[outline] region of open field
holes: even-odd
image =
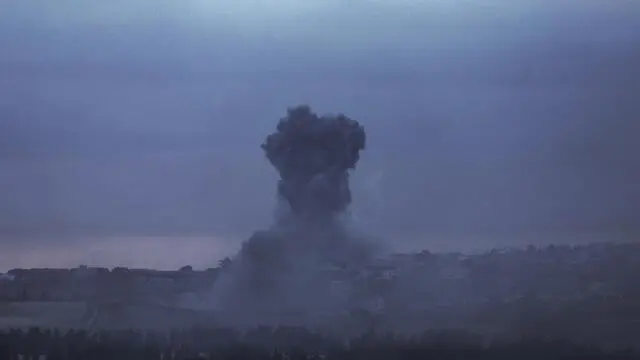
[[[82,319],[87,310],[86,304],[79,302],[0,302],[0,328],[40,326],[43,327],[78,327],[82,325]]]
[[[211,319],[209,314],[192,310],[177,309],[157,306],[112,303],[96,305],[90,305],[83,302],[34,302],[0,302],[0,329],[33,327],[60,328],[89,328],[112,329],[125,328],[154,329],[187,327],[200,324]]]

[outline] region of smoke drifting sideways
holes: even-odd
[[[329,283],[325,269],[343,269],[360,266],[372,258],[374,247],[363,237],[355,235],[345,226],[348,221],[348,208],[352,201],[349,185],[349,172],[355,168],[366,143],[366,135],[363,127],[356,121],[342,114],[318,116],[306,104],[288,109],[286,117],[280,119],[275,132],[267,137],[261,148],[280,176],[277,189],[279,212],[271,229],[257,232],[243,244],[231,267],[222,273],[215,285],[214,294],[216,306],[226,316],[226,320],[235,323],[255,322],[263,324],[273,321],[285,322],[285,313],[307,316],[347,307],[345,301],[339,304],[329,298]]]

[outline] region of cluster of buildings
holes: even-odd
[[[640,244],[597,244],[576,247],[562,246],[490,251],[482,254],[466,255],[457,253],[433,254],[427,251],[411,254],[398,254],[374,261],[361,268],[330,266],[319,270],[328,284],[327,291],[332,298],[356,298],[372,312],[393,309],[421,309],[456,304],[465,306],[498,300],[507,301],[528,296],[567,298],[599,295],[606,296],[638,292],[633,274],[640,273]],[[0,277],[0,301],[103,301],[145,303],[153,302],[171,305],[187,293],[196,297],[210,290],[225,266],[199,271],[186,267],[175,271],[117,268],[111,269],[82,266],[72,269],[14,269]]]
[[[0,277],[0,301],[85,301],[108,302],[154,302],[170,304],[172,300],[185,293],[196,293],[205,289],[217,278],[217,269],[210,269],[202,271],[197,271],[188,266],[176,271],[167,271],[143,269],[133,269],[118,267],[111,269],[100,267],[81,266],[71,269],[12,269]]]
[[[378,261],[359,271],[356,275],[338,280],[334,286],[336,292],[349,292],[357,297],[371,300],[372,304],[369,309],[375,311],[424,311],[437,308],[465,308],[482,307],[488,304],[516,302],[528,299],[563,301],[586,299],[603,299],[615,297],[640,298],[640,289],[636,284],[636,277],[640,272],[640,243],[615,244],[610,242],[580,246],[561,246],[529,247],[522,249],[495,249],[480,254],[468,255],[457,253],[433,254],[425,251],[417,254],[399,254]]]

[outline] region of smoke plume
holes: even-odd
[[[268,136],[262,146],[267,158],[279,174],[277,193],[281,212],[270,230],[257,232],[244,243],[229,272],[218,281],[216,294],[222,310],[237,323],[241,317],[264,323],[269,321],[269,313],[279,322],[284,321],[283,312],[307,316],[327,310],[327,306],[347,306],[347,304],[331,304],[328,298],[327,278],[322,275],[322,269],[331,266],[344,268],[359,265],[371,256],[371,245],[350,233],[344,225],[344,219],[352,199],[349,187],[349,171],[356,168],[360,153],[365,147],[366,137],[364,129],[358,122],[343,115],[317,116],[309,106],[303,105],[288,109],[287,116],[280,120],[274,133]]]
[[[364,149],[366,137],[363,127],[356,121],[343,115],[331,116],[318,116],[312,112],[309,106],[299,106],[288,110],[287,117],[280,120],[276,132],[268,136],[262,147],[268,159],[279,173],[278,194],[288,204],[293,221],[331,221],[336,214],[344,212],[352,201],[349,186],[349,170],[355,168],[359,158],[359,152]]]

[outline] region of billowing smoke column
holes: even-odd
[[[352,202],[349,186],[349,170],[355,168],[359,158],[359,153],[365,146],[365,131],[358,122],[343,115],[329,116],[319,116],[313,113],[309,106],[304,105],[288,109],[287,117],[280,119],[276,132],[268,136],[262,147],[268,159],[279,173],[278,196],[286,208],[284,214],[270,231],[256,233],[244,244],[240,254],[244,261],[258,266],[257,273],[268,273],[265,268],[273,269],[275,264],[280,265],[290,263],[293,259],[325,263],[330,262],[345,262],[349,252],[346,248],[350,238],[338,219]]]
[[[281,119],[277,126],[277,131],[267,137],[262,147],[268,159],[279,173],[278,196],[286,210],[270,230],[256,232],[243,245],[227,276],[217,282],[216,301],[229,321],[268,321],[269,316],[282,322],[282,314],[295,310],[304,314],[310,314],[331,305],[327,295],[326,283],[319,270],[328,265],[343,264],[356,264],[369,258],[370,246],[351,234],[342,225],[342,216],[352,201],[349,186],[349,171],[355,168],[359,158],[359,152],[365,148],[365,131],[358,122],[343,115],[329,116],[319,116],[313,113],[308,105],[288,109],[287,116]]]
[[[331,116],[318,116],[312,112],[309,106],[299,106],[288,110],[287,117],[280,119],[276,132],[268,136],[262,147],[267,157],[279,174],[278,194],[288,205],[293,221],[329,222],[337,214],[345,211],[351,202],[351,193],[349,187],[349,170],[355,168],[359,158],[359,152],[364,149],[366,137],[363,127],[356,121],[343,115]]]

